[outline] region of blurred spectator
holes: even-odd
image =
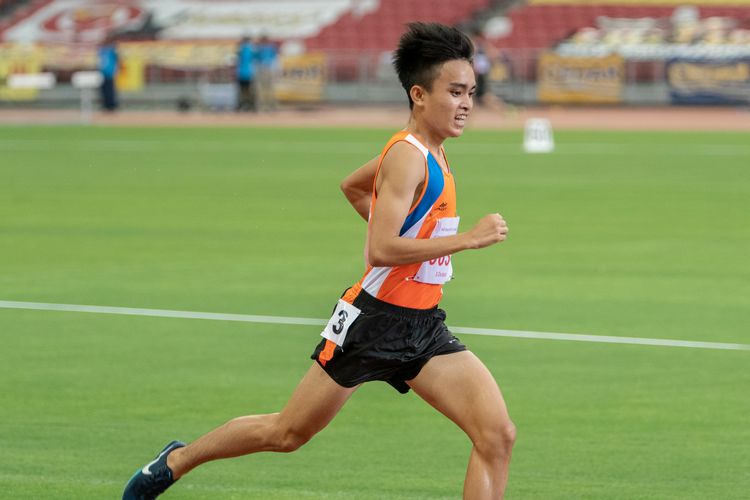
[[[601,33],[598,29],[591,27],[583,27],[575,32],[573,36],[571,37],[571,41],[576,44],[587,45],[594,44],[598,43],[601,39]]]
[[[102,107],[105,111],[112,112],[116,110],[118,106],[117,94],[115,80],[118,71],[119,63],[119,58],[116,47],[116,43],[113,39],[107,38],[100,47],[98,52],[99,70],[102,75],[101,93],[102,101]]]
[[[277,106],[274,86],[278,69],[278,47],[273,43],[264,35],[260,40],[258,48],[258,76],[260,100],[260,108],[264,110],[275,110]]]
[[[489,91],[489,78],[493,63],[497,58],[496,50],[492,44],[486,38],[481,31],[475,30],[472,37],[475,48],[473,63],[476,81],[476,89],[475,98],[478,105],[490,108],[496,110],[501,110],[503,106],[499,98]]]
[[[733,44],[744,45],[750,45],[750,30],[742,29],[735,29],[730,33],[729,38],[729,42]]]
[[[236,59],[236,78],[238,86],[238,96],[237,111],[257,111],[257,94],[255,86],[257,52],[255,46],[248,37],[243,37],[239,42]]]
[[[661,28],[656,27],[646,30],[644,36],[643,43],[650,44],[664,44],[666,37],[666,31]]]

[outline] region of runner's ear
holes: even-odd
[[[411,98],[415,105],[419,105],[423,102],[425,93],[425,89],[419,85],[413,85],[411,88],[409,93]]]

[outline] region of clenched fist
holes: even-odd
[[[503,217],[499,213],[486,215],[468,232],[473,242],[472,248],[482,248],[504,241],[507,237],[509,228]]]

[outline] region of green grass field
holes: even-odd
[[[361,276],[365,227],[338,192],[338,183],[349,171],[378,153],[391,130],[295,129],[0,127],[0,300],[325,318],[342,290]],[[462,229],[486,213],[500,211],[511,225],[510,239],[498,247],[455,255],[456,279],[445,288],[449,324],[455,326],[750,344],[750,135],[737,133],[672,133],[556,132],[557,151],[549,155],[523,155],[520,132],[471,131],[446,145],[457,182]],[[172,438],[191,440],[234,416],[279,410],[307,367],[321,328],[313,327],[10,309],[0,308],[0,498],[117,499],[128,477]],[[519,431],[507,497],[513,499],[741,499],[750,492],[750,351],[587,343],[464,335],[461,339],[484,360],[498,380]],[[363,386],[330,426],[299,452],[289,455],[264,454],[205,465],[180,482],[164,498],[309,499],[459,499],[469,444],[460,431],[413,395],[400,396],[384,383]]]

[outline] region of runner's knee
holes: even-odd
[[[279,429],[277,444],[277,452],[288,453],[295,451],[308,442],[315,434],[302,429],[289,428]]]
[[[503,441],[509,452],[514,445],[516,440],[517,432],[516,428],[512,421],[508,420],[503,427]]]
[[[285,453],[287,453],[295,451],[305,444],[310,440],[312,436],[308,436],[303,434],[293,432],[289,432],[283,437],[279,451]]]
[[[479,437],[474,440],[474,446],[480,454],[488,458],[500,458],[509,457],[512,451],[516,438],[516,428],[512,421],[508,420],[504,420],[487,426],[479,433]]]

